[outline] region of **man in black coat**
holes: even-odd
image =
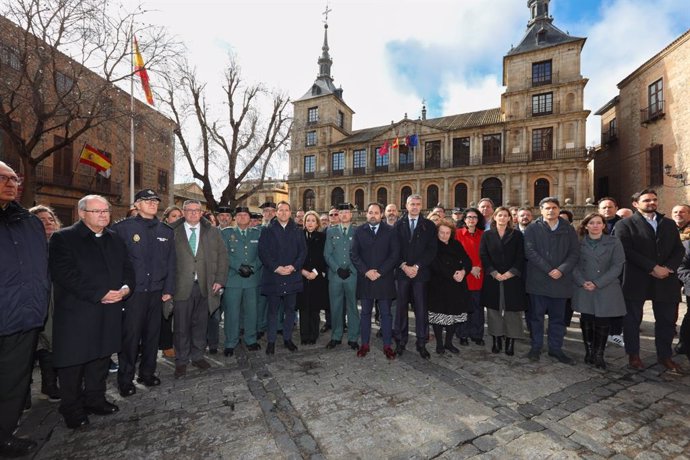
[[[136,193],[134,205],[138,211],[137,216],[119,222],[113,226],[113,230],[120,236],[127,246],[129,259],[134,269],[136,280],[132,295],[126,300],[123,315],[122,349],[118,356],[118,383],[120,394],[125,397],[135,394],[136,389],[133,383],[136,363],[141,345],[141,356],[137,382],[149,387],[160,385],[160,380],[155,374],[161,324],[162,304],[172,299],[175,288],[176,258],[173,229],[156,218],[160,199],[154,190],[146,189]]]
[[[382,222],[383,208],[379,203],[370,203],[367,210],[367,224],[359,226],[354,235],[350,255],[352,262],[358,271],[357,290],[357,296],[360,300],[362,306],[361,319],[361,334],[362,344],[356,355],[363,357],[370,351],[371,318],[374,301],[377,300],[381,314],[381,328],[383,332],[384,353],[388,359],[395,359],[395,353],[391,347],[392,341],[392,326],[391,303],[396,294],[394,272],[399,256],[399,244],[397,236],[392,227]]]
[[[106,228],[110,220],[110,205],[106,199],[97,195],[88,195],[79,200],[78,207],[79,221],[73,225],[54,233],[49,244],[49,263],[54,286],[54,321],[53,342],[54,365],[58,370],[61,398],[60,410],[69,428],[77,428],[89,423],[87,414],[108,415],[118,411],[118,407],[105,399],[106,382],[111,354],[120,352],[123,299],[129,295],[135,283],[134,272],[128,258],[127,248],[121,238],[112,231]]]
[[[657,212],[658,198],[655,190],[646,189],[632,195],[633,206],[637,210],[632,217],[619,221],[615,226],[615,234],[621,240],[626,256],[622,288],[626,303],[627,313],[624,320],[625,349],[629,357],[629,366],[635,369],[645,368],[639,356],[640,345],[639,334],[645,300],[652,300],[655,320],[655,342],[658,361],[669,371],[680,372],[680,366],[672,360],[672,345],[678,313],[678,304],[681,299],[677,271],[685,253],[674,221]]]
[[[427,321],[426,286],[430,276],[430,265],[436,256],[437,248],[437,229],[434,223],[420,215],[422,204],[421,195],[415,194],[407,198],[406,207],[408,214],[397,222],[394,229],[398,238],[400,250],[398,261],[397,280],[397,311],[393,334],[396,342],[396,354],[403,355],[408,339],[408,317],[407,310],[408,304],[411,300],[414,304],[416,335],[417,335],[416,348],[422,358],[429,360],[430,356],[425,347],[427,340]]]

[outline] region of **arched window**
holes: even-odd
[[[465,208],[467,207],[467,200],[468,192],[466,184],[460,183],[455,186],[454,193],[454,207]]]
[[[548,180],[543,178],[535,180],[534,187],[534,205],[537,206],[540,201],[544,198],[550,196],[550,185]]]
[[[308,189],[304,191],[303,198],[303,209],[306,211],[311,210],[315,210],[316,204],[316,197],[315,193],[312,189]]]
[[[401,209],[405,209],[406,207],[406,201],[408,197],[412,195],[412,191],[410,187],[406,186],[401,189]]]
[[[355,191],[354,198],[354,203],[358,211],[362,211],[364,208],[364,192],[362,189],[358,189]]]
[[[388,199],[388,195],[387,190],[385,187],[381,187],[377,190],[376,201],[381,204],[385,207],[387,205]]]
[[[341,204],[345,202],[344,195],[345,197],[344,191],[341,187],[337,187],[332,190],[331,197],[331,204],[333,205],[337,205]]]
[[[497,178],[493,177],[487,179],[483,181],[481,188],[481,196],[482,198],[486,197],[491,199],[494,203],[495,207],[502,206],[502,182]]]
[[[430,185],[427,189],[427,209],[431,209],[436,206],[439,202],[439,191],[438,186],[434,185]]]

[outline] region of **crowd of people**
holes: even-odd
[[[565,365],[575,361],[563,351],[564,337],[574,311],[579,313],[586,364],[606,370],[605,348],[608,341],[624,346],[632,369],[643,369],[639,338],[644,302],[652,300],[657,361],[670,372],[682,372],[671,356],[682,286],[690,287],[690,206],[674,206],[671,219],[657,212],[658,200],[655,190],[642,190],[631,198],[635,211],[619,209],[615,199],[606,197],[574,228],[572,212],[561,209],[558,198],[542,198],[536,219],[531,208],[495,207],[491,200],[483,197],[475,208],[453,209],[451,216],[439,205],[423,217],[421,196],[414,194],[406,198],[404,214],[393,204],[369,203],[364,224],[354,225],[351,204],[333,206],[327,214],[292,209],[287,201],[263,203],[262,214],[253,214],[248,207],[220,207],[215,214],[205,212],[195,199],[166,209],[158,220],[160,198],[153,189],[138,191],[129,217],[113,224],[109,201],[100,195],[87,195],[78,201],[78,222],[63,229],[53,210],[43,205],[26,210],[15,201],[20,179],[10,167],[0,161],[0,244],[5,264],[0,273],[0,375],[0,456],[19,456],[33,451],[36,442],[13,435],[28,397],[32,368],[37,360],[41,371],[41,394],[56,403],[69,429],[89,424],[89,415],[111,415],[120,409],[106,398],[106,380],[112,365],[111,356],[117,354],[117,387],[123,398],[137,394],[137,383],[151,388],[162,384],[156,368],[159,350],[175,363],[174,378],[184,378],[190,365],[204,371],[212,366],[204,355],[220,353],[219,326],[224,315],[223,355],[230,358],[242,344],[248,353],[260,351],[265,337],[265,354],[274,355],[277,340],[291,353],[299,349],[293,341],[293,328],[299,323],[300,346],[315,345],[320,335],[328,333],[327,350],[338,348],[346,335],[348,346],[362,359],[372,352],[372,323],[378,323],[383,355],[391,361],[404,354],[410,337],[409,310],[414,312],[415,351],[424,359],[431,359],[427,346],[433,330],[436,354],[459,353],[462,346],[485,346],[485,322],[493,353],[515,354],[515,341],[529,335],[529,361],[541,360],[547,318],[547,354]],[[676,352],[690,355],[690,326],[687,314],[681,326]]]

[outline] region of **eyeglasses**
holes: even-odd
[[[478,216],[470,215],[466,216],[465,215],[465,219],[478,219]]]
[[[13,182],[17,184],[17,185],[21,185],[22,181],[19,177],[15,176],[0,175],[0,184],[5,184],[9,182]]]
[[[202,210],[200,209],[184,209],[184,213],[185,212],[192,214],[195,214],[202,213]]]
[[[96,209],[92,210],[83,210],[86,212],[101,215],[105,215],[110,213],[111,211],[108,209]]]
[[[330,217],[338,216],[338,213],[333,213],[335,214],[329,214]]]

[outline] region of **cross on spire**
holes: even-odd
[[[326,2],[326,7],[323,13],[322,13],[324,16],[324,24],[328,25],[327,24],[328,18],[328,14],[333,10],[329,8],[328,2]]]

